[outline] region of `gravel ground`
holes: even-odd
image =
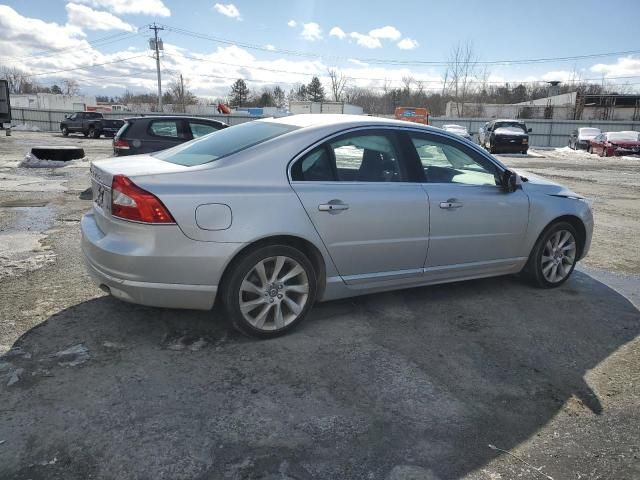
[[[11,138],[0,137],[0,353],[0,475],[1,479],[323,479],[327,478],[388,479],[640,479],[637,405],[640,401],[640,321],[638,236],[640,160],[604,159],[563,151],[532,152],[545,157],[501,157],[505,163],[561,182],[595,200],[596,230],[592,251],[580,270],[560,289],[542,292],[510,277],[407,290],[321,304],[295,333],[272,341],[251,341],[232,332],[218,313],[165,310],[128,305],[106,297],[91,284],[82,266],[78,227],[80,216],[91,206],[86,193],[88,160],[53,169],[16,168],[30,144],[82,144],[90,160],[110,155],[110,141],[16,131]]]

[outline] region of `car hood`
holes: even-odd
[[[640,141],[624,140],[611,140],[608,142],[613,145],[627,147],[636,147],[640,146]]]
[[[523,181],[523,189],[527,192],[537,192],[549,195],[578,198],[585,198],[582,196],[572,191],[565,186],[539,176],[521,169],[511,169],[523,178],[526,178],[527,182]]]
[[[496,129],[495,130],[495,134],[498,135],[507,135],[516,136],[514,135],[523,136],[527,136],[528,134],[520,128],[516,127],[500,127]]]
[[[578,139],[581,140],[590,140],[594,139],[597,135],[578,135]]]

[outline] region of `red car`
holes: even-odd
[[[607,156],[635,155],[640,154],[640,133],[633,131],[624,131],[620,132],[608,132],[600,134],[590,141],[590,144],[588,149],[589,153],[597,153],[601,156]]]

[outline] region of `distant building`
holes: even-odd
[[[349,104],[342,102],[323,102],[301,101],[291,101],[289,104],[289,112],[292,114],[349,114],[360,115],[364,114],[363,108],[359,106]]]
[[[96,105],[96,96],[69,95],[45,93],[36,93],[34,94],[11,94],[11,101],[12,108],[23,108],[43,110],[80,111],[85,111],[87,106]]]
[[[572,92],[514,104],[494,104],[464,103],[463,117],[488,118],[505,118],[579,120],[627,120],[636,121],[640,120],[640,95],[594,94],[582,94],[578,92]],[[446,117],[457,117],[458,107],[456,102],[449,101],[446,107]]]

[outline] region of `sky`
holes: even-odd
[[[21,0],[0,3],[0,66],[16,67],[29,72],[41,85],[48,86],[70,77],[78,80],[85,94],[116,96],[124,92],[156,92],[156,65],[149,49],[150,24],[154,22],[165,27],[160,33],[164,45],[161,64],[164,85],[181,73],[194,93],[210,98],[226,96],[234,79],[244,78],[253,92],[278,84],[287,89],[297,83],[308,83],[313,75],[318,75],[328,88],[327,69],[335,68],[347,77],[349,85],[379,89],[402,86],[402,77],[414,77],[428,90],[441,90],[447,60],[454,45],[471,43],[488,82],[524,82],[580,79],[640,90],[640,43],[636,29],[622,19],[640,17],[640,0],[578,0],[520,2],[496,0],[437,0],[365,0],[238,0],[228,1],[200,0]],[[532,63],[533,59],[558,59]]]

